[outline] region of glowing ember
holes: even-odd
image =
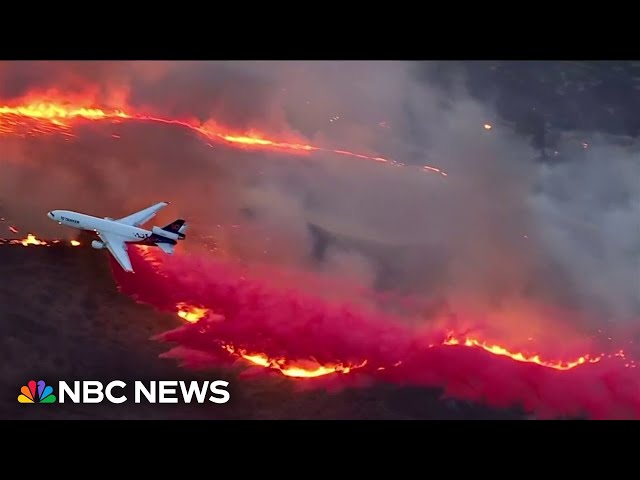
[[[180,303],[176,306],[178,310],[177,313],[179,317],[185,320],[190,323],[195,323],[202,319],[209,313],[208,309],[188,305],[184,303]]]
[[[9,230],[13,233],[17,234],[18,233],[18,229],[17,228],[13,226],[9,226]]]
[[[257,132],[240,133],[234,132],[211,121],[206,122],[188,121],[154,116],[134,112],[130,109],[109,109],[86,105],[94,102],[83,100],[84,104],[63,99],[57,93],[47,95],[29,96],[12,105],[0,106],[0,134],[9,135],[60,134],[72,137],[72,123],[80,121],[106,121],[119,122],[124,120],[153,122],[180,126],[196,132],[209,141],[216,141],[239,147],[280,151],[303,154],[314,152],[324,152],[390,164],[396,166],[405,166],[398,162],[384,158],[343,150],[327,149],[302,143],[268,139],[265,135]],[[423,170],[436,172],[446,176],[439,168],[425,166]],[[121,138],[117,135],[111,135],[115,138]]]
[[[484,124],[484,129],[488,130],[492,129],[492,125],[488,124]]]
[[[570,370],[586,363],[596,363],[600,361],[602,356],[592,358],[588,355],[582,356],[574,360],[566,362],[542,360],[539,355],[528,355],[521,352],[513,352],[506,348],[498,345],[492,345],[476,339],[469,338],[460,339],[450,336],[442,343],[447,346],[461,346],[475,348],[479,348],[494,355],[503,356],[507,357],[515,361],[529,363],[533,363],[545,367],[563,371]]]
[[[71,245],[75,247],[80,245],[80,242],[75,240],[71,240],[70,243]]]
[[[447,176],[447,173],[435,167],[429,166],[423,166],[422,169],[426,171],[430,171],[441,174],[441,175],[446,176]]]

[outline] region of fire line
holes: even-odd
[[[508,358],[514,361],[533,364],[559,371],[567,371],[583,365],[601,362],[603,355],[592,357],[587,354],[570,361],[553,361],[542,359],[540,355],[513,351],[503,346],[491,344],[477,339],[466,337],[457,337],[451,332],[440,345],[429,345],[430,348],[439,346],[443,347],[454,346],[469,348],[480,349],[490,354]],[[349,373],[353,370],[364,367],[367,363],[367,359],[358,365],[318,365],[311,368],[300,366],[283,358],[272,359],[265,353],[250,353],[245,350],[236,348],[228,343],[222,346],[229,354],[240,357],[255,365],[276,370],[287,377],[306,378],[313,378],[336,373]],[[190,323],[196,323],[208,314],[208,310],[201,307],[190,306],[186,303],[178,303],[177,308],[178,316]],[[384,370],[385,366],[377,369]],[[394,367],[402,362],[398,362]]]
[[[73,137],[72,128],[74,123],[82,121],[109,121],[113,122],[136,121],[159,123],[179,126],[194,131],[208,141],[224,142],[229,145],[242,148],[282,151],[295,154],[306,154],[314,152],[323,152],[383,163],[390,165],[406,167],[403,163],[382,157],[367,155],[342,149],[334,149],[324,148],[304,143],[283,141],[270,139],[260,132],[249,132],[242,134],[231,131],[213,121],[200,122],[196,121],[188,121],[134,112],[127,109],[109,109],[92,106],[78,105],[68,101],[36,98],[22,100],[26,103],[0,106],[0,135],[26,135],[19,133],[26,128],[30,135],[47,134],[59,134]],[[421,171],[437,173],[447,177],[445,172],[436,167],[426,165],[421,167]],[[36,125],[28,125],[27,119]],[[117,134],[112,138],[120,138]]]

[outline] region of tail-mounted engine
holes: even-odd
[[[152,233],[159,236],[170,239],[175,241],[182,238],[180,238],[181,234],[162,229],[160,227],[154,226],[152,228]],[[182,235],[183,238],[185,236],[183,235]]]

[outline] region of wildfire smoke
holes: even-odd
[[[528,139],[502,123],[491,106],[459,90],[434,87],[425,77],[424,65],[365,62],[273,64],[242,63],[142,65],[134,63],[84,66],[45,76],[41,67],[1,64],[0,141],[3,145],[2,211],[49,239],[61,233],[44,215],[53,205],[107,215],[124,215],[158,200],[158,192],[170,192],[173,207],[215,241],[215,255],[193,252],[199,247],[196,234],[173,260],[139,249],[133,253],[137,274],[126,279],[114,271],[122,289],[165,311],[179,314],[185,326],[162,337],[179,345],[168,354],[194,367],[231,360],[268,366],[257,369],[282,373],[289,368],[349,371],[318,376],[317,381],[373,377],[404,384],[445,385],[449,393],[498,405],[520,404],[531,410],[553,415],[589,412],[594,417],[637,417],[635,362],[617,354],[624,344],[624,357],[637,355],[627,343],[590,338],[595,330],[624,330],[637,323],[639,312],[635,261],[638,188],[637,145],[627,148],[600,136],[553,165],[532,160],[539,154]],[[370,307],[370,291],[417,297],[415,306]],[[321,288],[311,281],[283,281],[282,272],[290,268],[312,276],[328,274],[334,283]],[[57,89],[24,85],[24,78],[50,79]],[[405,159],[409,168],[378,168],[378,164],[395,165],[388,158]],[[371,161],[342,162],[346,149]],[[250,274],[224,265],[251,264]],[[361,291],[345,293],[342,285],[364,285]],[[88,94],[68,95],[93,82]],[[263,262],[266,275],[255,275]],[[421,169],[438,175],[416,175]],[[561,139],[558,150],[571,145]]]

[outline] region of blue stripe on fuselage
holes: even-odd
[[[153,244],[158,243],[166,243],[174,245],[178,244],[177,243],[177,241],[158,235],[152,233],[146,240]]]

